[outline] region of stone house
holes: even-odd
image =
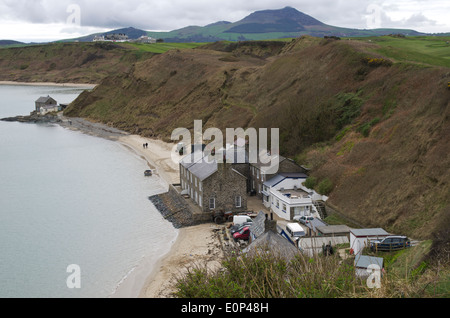
[[[291,159],[279,156],[279,168],[277,173],[271,174],[265,174],[263,170],[265,164],[257,163],[250,163],[249,170],[249,185],[250,191],[257,196],[262,199],[263,197],[262,190],[263,192],[263,184],[274,177],[278,174],[283,173],[300,173],[307,174],[308,171],[309,170],[301,166],[296,163]]]
[[[222,211],[245,212],[247,209],[247,177],[237,169],[244,167],[242,166],[229,163],[219,163],[215,160],[209,160],[202,156],[197,161],[193,153],[183,158],[180,163],[180,182],[184,193],[189,195],[196,205],[198,205],[202,212]]]
[[[35,108],[36,112],[40,113],[41,112],[41,108],[52,108],[57,107],[57,101],[51,97],[49,96],[45,97],[41,97],[37,100],[35,102]]]

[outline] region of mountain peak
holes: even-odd
[[[303,26],[319,25],[323,25],[323,23],[306,14],[303,13],[292,7],[287,6],[281,9],[257,11],[251,14],[239,22],[250,23],[282,23],[282,20],[286,20],[295,22]]]

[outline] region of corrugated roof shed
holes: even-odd
[[[373,265],[377,265],[381,268],[383,268],[384,259],[382,258],[363,255],[360,256],[355,258],[355,267],[360,268],[368,268],[368,266]]]
[[[323,245],[328,245],[331,241],[331,245],[350,243],[347,236],[338,236],[336,237],[317,237],[301,238],[299,241],[299,247],[304,250],[311,249],[319,249],[321,250]]]
[[[316,228],[317,230],[318,231],[325,235],[331,235],[337,233],[349,233],[351,229],[351,228],[346,225],[331,225],[327,226],[319,226]]]
[[[380,228],[374,228],[370,229],[353,229],[350,231],[354,236],[358,237],[377,236],[388,236],[389,234],[384,229]]]

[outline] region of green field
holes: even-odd
[[[123,46],[137,48],[139,51],[159,54],[160,53],[164,53],[170,50],[175,49],[189,49],[198,47],[205,44],[206,43],[164,43],[146,44],[130,43],[126,43],[128,44],[123,44]]]
[[[450,37],[424,36],[400,38],[389,36],[383,36],[379,37],[357,38],[360,41],[370,41],[380,46],[381,47],[375,50],[375,51],[398,62],[413,62],[438,66],[450,67]]]

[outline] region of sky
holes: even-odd
[[[255,11],[270,9],[279,9],[290,6],[319,20],[324,23],[335,26],[361,29],[394,28],[413,29],[420,32],[433,33],[450,32],[450,0],[244,0],[128,0],[124,1],[114,0],[0,0],[0,39],[7,39],[25,42],[42,42],[73,38],[130,26],[149,31],[163,30],[168,31],[192,25],[202,26],[219,21],[237,22]]]

